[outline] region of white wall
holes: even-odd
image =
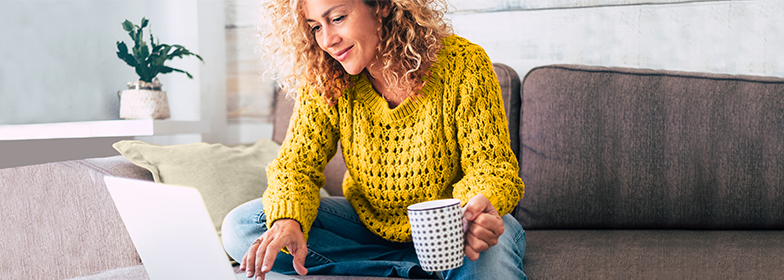
[[[188,71],[195,77],[191,81],[184,74],[174,73],[159,76],[164,85],[171,108],[171,120],[203,120],[209,125],[210,132],[203,134],[188,134],[140,137],[135,139],[152,143],[168,145],[189,143],[202,141],[213,143],[225,142],[226,137],[226,70],[226,17],[224,0],[158,0],[154,6],[157,12],[163,13],[169,33],[167,37],[161,36],[161,42],[182,45],[203,58],[204,64],[192,57],[172,60],[168,65]]]
[[[651,1],[659,4],[616,4],[641,1],[599,0],[589,1],[511,1],[507,0],[481,1],[452,0],[454,13],[449,14],[456,33],[484,47],[491,59],[512,66],[522,78],[531,68],[542,65],[562,63],[659,69],[784,77],[784,1],[774,0],[728,1]],[[530,9],[521,6],[525,3],[536,6]]]
[[[39,1],[6,0],[0,2],[0,17],[3,21],[3,34],[0,38],[0,56],[4,62],[0,66],[0,124],[11,124],[112,119],[118,119],[119,104],[116,91],[123,89],[126,83],[138,79],[132,68],[116,57],[115,41],[124,41],[128,44],[132,44],[121,24],[126,18],[139,25],[142,17],[148,17],[154,35],[164,43],[177,43],[199,52],[196,0],[177,0],[163,1],[141,0],[112,1],[90,0]],[[180,67],[195,74],[197,80],[188,80],[185,75],[175,74],[165,75],[161,77],[172,104],[172,118],[184,120],[199,119],[200,110],[199,95],[200,85],[199,64],[194,58],[171,62],[171,66]],[[219,64],[224,61],[206,60],[210,64]]]
[[[120,25],[126,18],[139,25],[142,17],[149,18],[153,35],[162,43],[182,45],[205,58],[203,64],[193,57],[172,60],[167,65],[188,71],[195,77],[191,81],[185,74],[175,73],[160,76],[170,103],[172,120],[204,120],[210,128],[210,133],[146,137],[140,139],[159,144],[175,144],[199,141],[221,142],[225,139],[226,113],[226,46],[224,0],[0,0],[0,21],[3,27],[0,39],[0,125],[119,119],[119,102],[117,91],[123,89],[128,81],[136,81],[138,77],[132,68],[116,57],[116,41],[124,41],[130,46],[133,42]],[[34,141],[0,141],[0,166],[6,167],[26,163],[19,155],[35,156],[38,161],[73,159],[106,155],[113,152],[110,145],[114,139],[97,139]],[[51,154],[50,147],[68,149],[67,153]],[[149,40],[149,30],[145,28],[145,40]]]

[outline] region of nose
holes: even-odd
[[[322,40],[323,46],[324,48],[328,48],[337,45],[340,41],[341,39],[338,33],[334,28],[326,26],[322,26]]]

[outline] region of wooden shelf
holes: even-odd
[[[9,125],[0,125],[0,141],[17,140],[54,139],[90,138],[109,137],[122,137],[167,135],[191,133],[209,133],[210,129],[207,122],[197,121],[153,120],[148,119],[146,120],[116,120],[71,122],[32,124]]]

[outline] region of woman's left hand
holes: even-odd
[[[477,260],[481,252],[485,251],[498,243],[498,238],[504,233],[504,223],[497,211],[488,199],[482,194],[478,194],[469,200],[465,207],[464,219],[467,221],[467,227],[465,235],[465,253],[468,258],[473,261]]]

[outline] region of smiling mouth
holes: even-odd
[[[354,47],[353,45],[339,52],[334,54],[335,59],[339,60],[337,61],[341,61],[345,60],[348,54],[348,52]]]

